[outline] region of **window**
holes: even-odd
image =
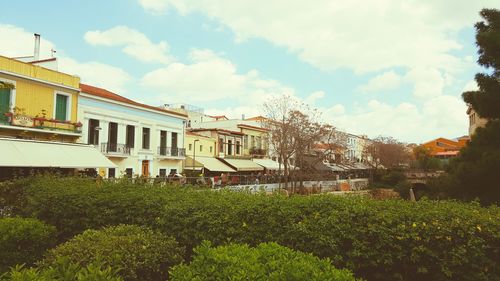
[[[203,150],[203,146],[201,144],[200,146],[200,152],[204,151]]]
[[[56,120],[65,121],[69,119],[69,115],[68,112],[69,106],[68,102],[69,100],[69,96],[61,94],[56,94],[55,111],[55,118]]]
[[[227,149],[227,153],[228,155],[232,155],[232,147],[233,143],[232,145],[232,140],[228,140]]]
[[[159,169],[159,176],[162,177],[166,177],[167,175],[167,170],[165,169]]]
[[[126,167],[125,172],[126,177],[132,178],[133,176],[133,169],[131,168],[127,168]]]
[[[189,148],[188,148],[191,152],[192,148],[192,144],[189,144]]]
[[[244,135],[243,139],[243,143],[244,149],[248,149],[248,135]]]
[[[130,148],[134,148],[135,142],[135,126],[129,125],[127,125],[126,130],[126,146]]]
[[[164,130],[160,131],[160,155],[167,155],[167,131],[162,131]]]
[[[142,141],[142,148],[145,149],[150,149],[150,128],[143,128]]]
[[[240,141],[236,141],[236,155],[239,155],[240,153]]]
[[[115,168],[109,168],[108,171],[108,178],[115,178],[115,170],[116,172]]]
[[[108,127],[108,141],[107,150],[112,152],[116,152],[117,150],[117,142],[118,128],[118,124],[114,122],[109,122]]]
[[[171,145],[173,149],[176,149],[178,146],[178,134],[173,132],[171,134]]]
[[[88,144],[97,145],[98,145],[99,141],[99,129],[98,131],[99,125],[99,120],[93,119],[89,119],[88,126]]]
[[[209,152],[212,153],[213,151],[213,147],[211,145],[209,148]]]
[[[170,172],[170,174],[174,175],[177,174],[177,169],[171,169]]]
[[[250,146],[251,148],[255,148],[255,136],[251,136],[251,141]]]
[[[7,121],[7,116],[3,115],[6,113],[10,111],[10,106],[11,100],[10,102],[11,96],[11,89],[9,88],[0,88],[0,121]]]
[[[224,151],[224,140],[223,138],[219,138],[219,153],[223,153]]]
[[[258,149],[261,149],[262,148],[261,143],[261,137],[256,137],[256,145]]]

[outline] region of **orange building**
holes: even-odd
[[[463,148],[468,142],[470,138],[467,136],[463,136],[456,139],[457,140],[452,140],[444,138],[438,138],[428,142],[421,145],[429,150],[431,155],[440,158],[446,158],[453,157],[457,156],[461,148]]]

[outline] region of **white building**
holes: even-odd
[[[352,162],[363,162],[367,161],[369,156],[366,153],[366,148],[372,141],[365,136],[360,136],[352,134],[347,133],[345,154],[344,156],[347,161]]]
[[[97,87],[81,84],[81,94],[79,100],[79,118],[83,125],[81,142],[98,146],[102,153],[118,166],[118,169],[111,168],[106,171],[99,171],[107,177],[113,177],[138,175],[154,177],[158,176],[165,176],[171,173],[182,172],[183,168],[182,164],[185,157],[185,147],[184,143],[186,115],[181,113],[139,103]]]

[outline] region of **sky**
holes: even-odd
[[[254,0],[84,0],[52,0],[48,1],[2,0],[2,14],[0,21],[0,55],[11,57],[32,55],[34,42],[33,33],[42,34],[41,58],[51,57],[51,49],[56,50],[60,71],[80,76],[83,83],[104,88],[124,96],[152,105],[184,103],[203,108],[207,114],[225,115],[231,118],[251,117],[262,114],[262,104],[272,96],[290,95],[320,110],[322,120],[348,132],[372,137],[391,136],[408,143],[420,143],[439,137],[453,138],[467,134],[468,124],[466,106],[461,98],[462,91],[477,89],[474,74],[483,70],[477,64],[474,23],[480,20],[479,11],[483,8],[500,8],[498,1],[442,0],[351,0],[270,1]]]

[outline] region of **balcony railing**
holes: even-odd
[[[62,121],[60,120],[50,119],[42,117],[35,117],[24,114],[19,114],[8,112],[0,115],[0,120],[2,123],[6,123],[12,126],[39,129],[50,131],[56,131],[76,133],[81,133],[82,124],[79,122]]]
[[[258,155],[262,156],[267,155],[267,150],[259,148],[250,148],[249,153],[252,155]]]
[[[184,148],[166,147],[161,146],[159,147],[158,148],[158,155],[166,157],[184,157],[185,155],[185,150]]]
[[[130,155],[130,150],[131,150],[129,146],[125,144],[109,143],[102,143],[101,146],[101,152],[106,154],[125,155],[123,156]]]

